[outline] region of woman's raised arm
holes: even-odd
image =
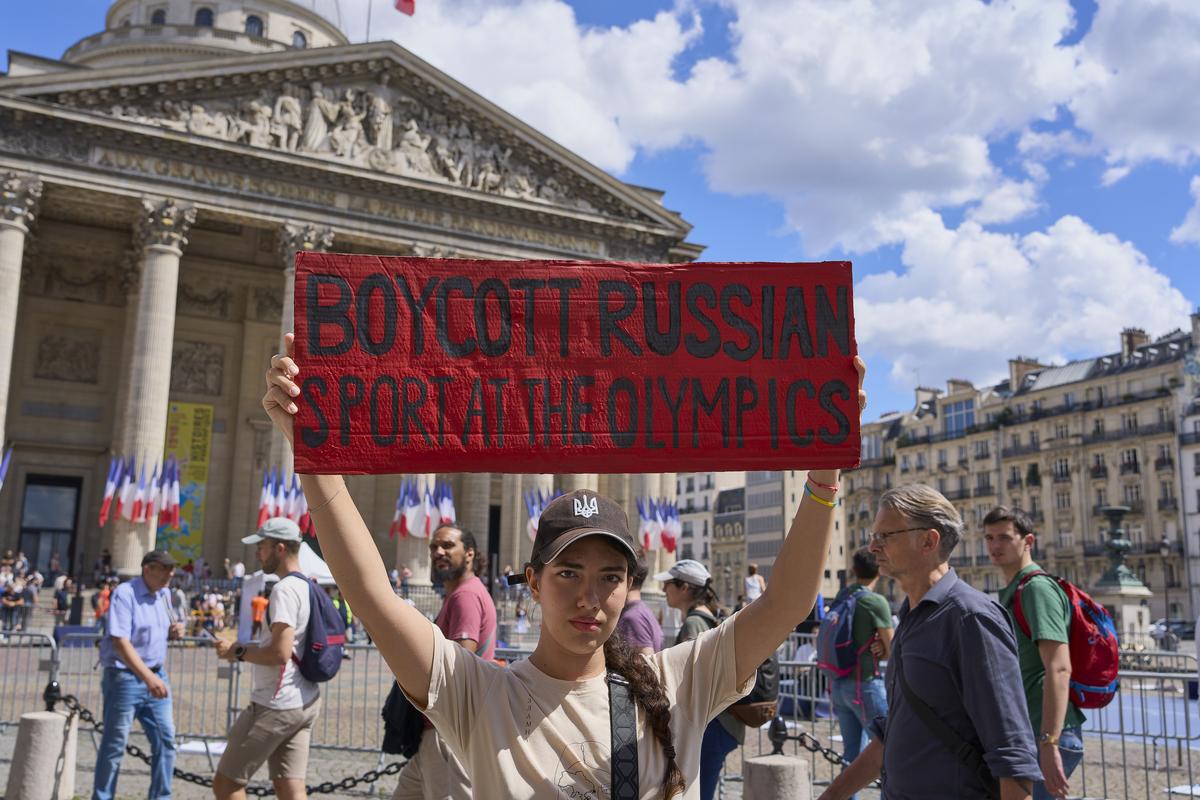
[[[342,476],[301,474],[300,479],[324,556],[342,594],[363,624],[402,688],[422,708],[426,707],[433,660],[433,625],[418,611],[393,592],[386,569],[370,533],[348,492]],[[300,369],[293,359],[294,334],[285,335],[286,353],[273,356],[266,377],[267,390],[261,403],[272,421],[291,443],[293,439],[293,418],[298,409],[295,401],[300,389],[294,381]]]
[[[753,676],[758,666],[772,654],[799,622],[806,617],[816,601],[833,523],[835,495],[820,485],[832,486],[838,482],[838,470],[811,470],[808,477],[818,485],[813,491],[815,497],[803,497],[772,570],[771,579],[762,595],[735,616],[736,669],[739,683]],[[862,386],[865,373],[865,363],[856,355],[855,364],[859,379],[858,401],[861,413],[867,399]]]

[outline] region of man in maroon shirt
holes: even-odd
[[[429,543],[432,577],[445,587],[445,600],[435,622],[445,637],[484,659],[494,659],[496,637],[496,610],[487,588],[478,576],[485,573],[486,560],[479,551],[472,533],[454,524],[440,526],[434,533]],[[468,800],[472,797],[470,781],[461,764],[427,721],[418,752],[401,770],[393,800]]]

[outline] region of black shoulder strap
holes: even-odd
[[[636,734],[636,718],[635,707],[627,679],[610,671],[608,678],[610,701],[611,751],[611,800],[639,800],[639,773]]]
[[[896,657],[888,664],[895,667],[898,681],[907,703],[942,744],[983,783],[990,797],[994,800],[1000,800],[999,785],[987,766],[982,753],[975,746],[959,737],[943,719],[911,689],[904,676],[901,666],[902,658]]]

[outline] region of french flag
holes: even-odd
[[[171,527],[178,529],[181,524],[181,512],[180,503],[181,493],[178,461],[173,461],[171,472],[170,495],[170,515]]]
[[[122,482],[118,494],[118,515],[127,521],[132,521],[132,513],[136,486],[134,482],[136,473],[136,460],[131,456],[127,462],[127,466],[122,478]]]
[[[422,508],[419,492],[415,479],[407,479],[407,485],[405,492],[404,506],[401,532],[401,536],[419,536],[424,524],[421,522]]]
[[[157,524],[160,528],[170,525],[171,471],[175,463],[175,458],[171,454],[163,465],[163,470],[160,478],[158,519]]]
[[[293,473],[291,485],[288,495],[286,514],[289,520],[298,521],[300,514],[300,505],[302,494],[297,475]]]
[[[433,532],[438,526],[438,520],[439,520],[437,507],[433,499],[429,485],[427,483],[424,490],[424,504],[423,508],[424,524],[422,527],[422,532],[418,535],[424,538],[430,538]]]
[[[395,6],[396,10],[407,15],[412,16],[415,14],[415,0],[396,0]]]
[[[270,505],[272,497],[269,475],[268,471],[264,470],[260,495],[260,501],[255,529],[262,527],[270,516]]]
[[[137,485],[134,495],[131,512],[131,522],[138,523],[145,521],[144,515],[146,495],[146,479],[144,462],[141,467]]]
[[[113,518],[121,518],[125,516],[123,507],[124,499],[124,494],[127,483],[127,476],[131,470],[130,458],[122,458],[116,479],[116,484],[114,494]]]
[[[450,524],[455,522],[456,518],[456,510],[454,504],[452,489],[448,483],[441,482],[437,485],[436,492],[436,500],[442,524]]]
[[[403,518],[403,506],[406,488],[406,479],[402,479],[395,503],[393,518],[389,530],[389,539],[395,539],[401,532]]]
[[[98,518],[98,525],[102,528],[106,525],[110,514],[120,472],[121,463],[115,456],[110,458],[110,464],[106,479],[104,494]]]
[[[302,487],[297,486],[297,495],[296,504],[297,522],[298,526],[303,534],[311,536],[313,532],[311,517],[306,499]]]
[[[162,501],[162,481],[165,474],[165,463],[161,473],[157,462],[148,486],[146,504],[144,512],[144,521],[148,521],[157,526],[159,509]]]
[[[276,481],[274,485],[274,495],[272,516],[282,516],[286,514],[286,491],[284,474],[281,468],[276,476]]]

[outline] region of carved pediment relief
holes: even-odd
[[[621,218],[651,221],[652,217],[602,184],[606,181],[584,174],[560,154],[536,145],[468,102],[383,58],[302,68],[264,70],[250,74],[195,77],[189,80],[77,89],[40,95],[43,99],[125,120],[224,141],[343,163],[379,172],[435,182],[479,192]]]

